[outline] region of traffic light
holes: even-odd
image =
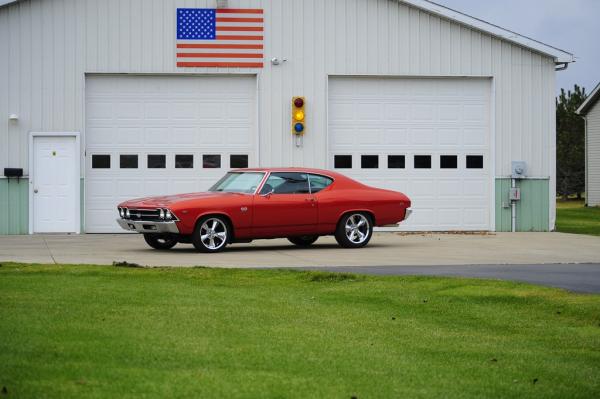
[[[296,135],[303,135],[305,132],[305,101],[304,97],[293,97],[292,102],[292,133]]]

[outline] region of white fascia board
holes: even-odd
[[[498,38],[518,44],[554,58],[555,63],[570,63],[575,61],[573,54],[511,31],[477,18],[462,13],[430,1],[426,0],[398,0],[406,4],[423,10],[439,16],[474,28],[475,29],[486,32]]]
[[[600,97],[600,82],[593,90],[591,93],[581,105],[577,110],[576,113],[583,116],[587,115],[587,114],[589,110],[596,102]]]

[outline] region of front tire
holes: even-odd
[[[179,242],[175,237],[165,234],[159,234],[147,233],[143,234],[144,238],[147,244],[151,247],[158,250],[167,250],[172,248]]]
[[[373,224],[371,218],[368,214],[358,212],[345,214],[339,221],[335,234],[335,238],[339,245],[345,248],[358,248],[366,246],[372,237],[373,229]]]
[[[192,237],[192,243],[197,250],[201,252],[210,253],[218,252],[223,250],[229,242],[231,235],[231,230],[228,222],[222,216],[209,216],[201,219],[197,224]]]
[[[288,237],[288,239],[291,243],[301,247],[307,247],[313,244],[319,237],[320,236],[313,236],[307,235],[309,236],[304,236]]]

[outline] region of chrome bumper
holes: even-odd
[[[406,209],[405,214],[404,221],[408,219],[412,213],[413,211],[410,209]]]
[[[133,231],[141,233],[167,233],[178,234],[179,232],[175,221],[155,222],[157,221],[135,221],[124,219],[116,219],[117,223],[125,230],[129,231]]]

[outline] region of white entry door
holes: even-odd
[[[30,175],[31,194],[32,198],[30,232],[35,233],[64,233],[79,232],[79,205],[80,201],[79,178],[79,144],[77,136],[40,136],[32,135],[32,159]]]

